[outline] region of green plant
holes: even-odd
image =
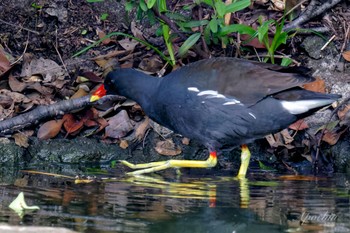
[[[197,32],[193,33],[192,28],[201,26],[205,27],[204,33],[204,38],[207,44],[211,44],[212,41],[216,44],[220,41],[224,44],[229,43],[229,38],[227,34],[225,35],[221,34],[221,30],[225,28],[224,17],[227,13],[234,13],[247,7],[251,4],[251,0],[237,0],[227,6],[222,0],[197,0],[194,4],[205,4],[208,6],[213,8],[214,14],[212,15],[210,20],[193,20],[180,14],[173,12],[168,12],[165,0],[147,0],[149,1],[141,0],[138,1],[132,0],[126,3],[125,10],[130,11],[136,7],[137,14],[137,18],[140,19],[144,16],[147,16],[149,20],[155,22],[156,17],[155,12],[158,14],[163,14],[168,18],[174,21],[179,28],[181,33],[185,35],[189,35],[180,48],[178,55],[181,57],[185,55],[189,49],[197,43],[201,36],[201,33]],[[163,26],[167,24],[167,23],[158,18],[162,22],[163,37],[172,61],[175,62],[175,57],[173,53],[171,38],[169,35],[170,32],[169,27]],[[185,9],[192,8],[189,4]]]
[[[72,57],[76,57],[86,52],[95,46],[99,44],[106,39],[111,37],[114,36],[122,36],[126,37],[131,38],[137,41],[153,50],[161,56],[164,60],[170,64],[172,64],[171,60],[159,50],[159,49],[147,42],[131,35],[119,32],[113,32],[108,34],[102,38],[88,46],[74,54]]]
[[[251,5],[251,0],[237,0],[227,6],[222,0],[199,0],[198,3],[204,3],[212,7],[215,13],[211,17],[210,21],[206,26],[204,30],[204,38],[207,44],[210,44],[212,40],[216,45],[220,40],[226,46],[229,42],[229,38],[227,34],[220,33],[229,25],[225,25],[224,20],[225,15],[229,13],[233,13],[244,9]]]
[[[275,53],[282,44],[286,44],[287,39],[295,35],[289,31],[283,31],[284,21],[284,16],[280,23],[275,20],[262,21],[262,17],[259,17],[258,22],[260,25],[255,29],[249,26],[245,25],[230,25],[223,29],[221,33],[224,35],[236,32],[248,35],[252,37],[246,41],[246,43],[255,38],[266,47],[268,55],[264,60],[266,63],[270,59],[273,64],[275,63]],[[282,61],[282,65],[289,65],[292,60],[288,58],[284,58]],[[269,31],[275,24],[275,31],[272,38],[269,35]],[[243,44],[244,46],[244,41]]]

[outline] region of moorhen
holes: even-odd
[[[180,68],[162,78],[154,77],[133,69],[120,69],[110,72],[105,79],[104,83],[93,95],[89,101],[95,101],[106,94],[125,96],[139,103],[146,114],[153,120],[177,133],[204,144],[209,150],[209,157],[206,161],[173,160],[134,165],[126,161],[120,161],[133,169],[141,169],[128,174],[137,175],[161,170],[173,167],[187,167],[208,168],[217,165],[217,153],[224,148],[232,148],[238,145],[242,145],[241,164],[238,174],[239,177],[245,177],[250,159],[250,153],[248,148],[245,144],[271,133],[277,132],[285,128],[300,118],[307,116],[321,108],[332,103],[342,96],[338,95],[318,93],[302,89],[300,85],[311,82],[313,78],[304,73],[309,69],[300,67],[287,67],[233,58],[222,57],[198,61]]]

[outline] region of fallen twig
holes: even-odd
[[[343,0],[331,0],[325,1],[311,0],[310,4],[309,5],[305,11],[297,18],[295,20],[288,24],[284,27],[284,31],[294,29],[300,27],[300,25],[321,14],[332,7],[337,4]]]
[[[37,124],[41,119],[54,116],[63,115],[64,113],[72,111],[92,104],[90,101],[90,96],[84,96],[84,97],[73,99],[61,101],[51,105],[39,106],[33,110],[29,112],[20,115],[0,122],[0,133],[3,134],[7,133],[11,133],[15,131],[34,124]],[[111,101],[124,100],[126,97],[116,96],[105,96],[95,103],[100,104],[107,101]]]

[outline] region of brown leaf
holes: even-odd
[[[48,59],[41,58],[37,59],[26,59],[22,67],[21,75],[19,76],[23,77],[27,77],[29,78],[34,75],[40,74],[43,78],[43,82],[47,83],[51,83],[52,82],[58,78],[64,78],[66,72],[63,67],[62,67],[52,60]]]
[[[141,39],[141,40],[145,40],[145,37],[144,39],[143,34],[141,30],[136,27],[136,25],[137,25],[135,21],[132,21],[131,24],[131,31],[135,37]]]
[[[136,127],[135,132],[135,136],[136,140],[141,141],[144,137],[146,132],[149,128],[150,127],[149,123],[149,119],[147,116],[144,121]]]
[[[96,119],[96,120],[100,126],[98,130],[97,129],[96,133],[101,131],[103,129],[108,126],[108,122],[103,118],[100,118]]]
[[[311,91],[323,93],[327,92],[324,90],[326,90],[325,85],[325,81],[321,79],[318,77],[315,78],[317,79],[313,82],[309,83],[303,85],[304,89]]]
[[[290,135],[288,130],[286,129],[285,129],[280,132],[283,138],[285,144],[289,144],[294,141],[294,138]]]
[[[2,46],[0,46],[0,76],[5,73],[11,68],[10,63],[8,59],[5,54],[4,49],[3,51]]]
[[[63,122],[62,118],[58,120],[52,120],[45,123],[39,128],[37,135],[38,138],[42,140],[45,140],[53,138],[60,132]]]
[[[83,120],[76,120],[72,114],[65,114],[63,117],[63,121],[64,121],[63,125],[66,131],[67,131],[67,135],[66,136],[70,134],[78,133],[81,128],[82,128],[84,124]]]
[[[14,101],[13,101],[11,97],[4,95],[0,94],[0,106],[5,107],[3,108],[7,108],[11,106]]]
[[[19,146],[24,148],[28,148],[29,147],[28,138],[25,134],[21,133],[17,133],[11,136],[15,139],[15,144]]]
[[[322,138],[322,141],[324,141],[328,143],[330,145],[335,145],[338,141],[340,137],[343,133],[347,131],[347,127],[344,127],[346,128],[340,131],[336,130],[328,131],[330,130],[325,130],[325,132]]]
[[[126,149],[130,146],[129,145],[127,140],[121,140],[119,144],[119,145],[122,149]]]
[[[108,137],[119,139],[127,135],[133,128],[133,126],[126,111],[124,110],[123,110],[119,112],[119,113],[108,120],[108,125],[105,130],[105,135]]]
[[[158,56],[151,56],[153,57],[149,57],[142,59],[142,60],[139,65],[139,68],[148,72],[155,73],[162,69],[163,65],[164,66],[162,61],[161,60]]]
[[[82,97],[87,95],[90,94],[83,89],[84,88],[79,88],[78,91],[75,92],[71,97],[71,99],[74,99]]]
[[[124,39],[118,41],[118,42],[123,49],[128,50],[133,50],[136,46],[137,45],[140,43],[135,40],[127,38]]]
[[[346,51],[342,53],[343,58],[347,61],[350,62],[350,50],[348,51]]]
[[[97,126],[98,124],[96,121],[92,120],[86,120],[83,122],[85,126],[90,127]]]
[[[16,92],[12,92],[8,90],[4,89],[0,89],[0,95],[2,94],[7,96],[11,98],[15,103],[28,103],[32,101],[24,95]]]
[[[251,46],[255,48],[261,49],[265,49],[266,47],[265,45],[258,40],[258,38],[252,38],[250,35],[244,34],[241,35],[242,44],[245,46]]]
[[[96,30],[99,37],[99,39],[101,39],[105,37],[106,35],[106,33],[98,28]],[[102,42],[102,44],[107,45],[112,41],[110,38],[105,38]]]
[[[345,116],[347,115],[350,110],[350,104],[345,104],[345,105],[342,109],[337,112],[337,114],[339,118],[341,121],[344,120]]]
[[[290,125],[289,125],[288,129],[289,128],[296,131],[303,130],[309,128],[308,124],[307,123],[304,119],[301,119],[297,121]]]
[[[170,139],[169,139],[165,141],[161,141],[157,142],[155,149],[157,153],[162,154],[160,155],[173,156],[180,154],[181,154],[182,151],[180,146],[178,146]]]
[[[27,85],[28,90],[29,89],[33,89],[44,95],[49,95],[54,91],[51,88],[43,86],[38,82],[33,82],[35,83],[31,83]]]
[[[10,76],[9,74],[9,85],[12,91],[21,92],[27,87],[27,84],[24,83],[19,81],[11,74]]]
[[[102,83],[103,81],[103,79],[99,76],[94,73],[95,72],[88,72],[90,71],[82,73],[82,76],[86,78],[90,81],[96,83]]]

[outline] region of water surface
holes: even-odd
[[[65,227],[80,232],[96,232],[100,233],[115,232],[177,232],[181,233],[210,232],[230,233],[235,232],[350,232],[350,213],[349,176],[342,174],[336,174],[331,177],[322,177],[283,175],[270,172],[252,172],[248,175],[248,179],[238,180],[231,175],[212,170],[192,172],[188,170],[178,177],[173,173],[161,173],[157,175],[137,177],[127,177],[117,172],[98,175],[96,181],[86,184],[75,184],[73,179],[21,172],[16,173],[17,177],[13,182],[3,182],[0,186],[0,222],[12,225],[30,225]],[[22,190],[25,194],[27,205],[39,205],[41,210],[31,213],[26,213],[22,219],[7,207],[11,202]]]

